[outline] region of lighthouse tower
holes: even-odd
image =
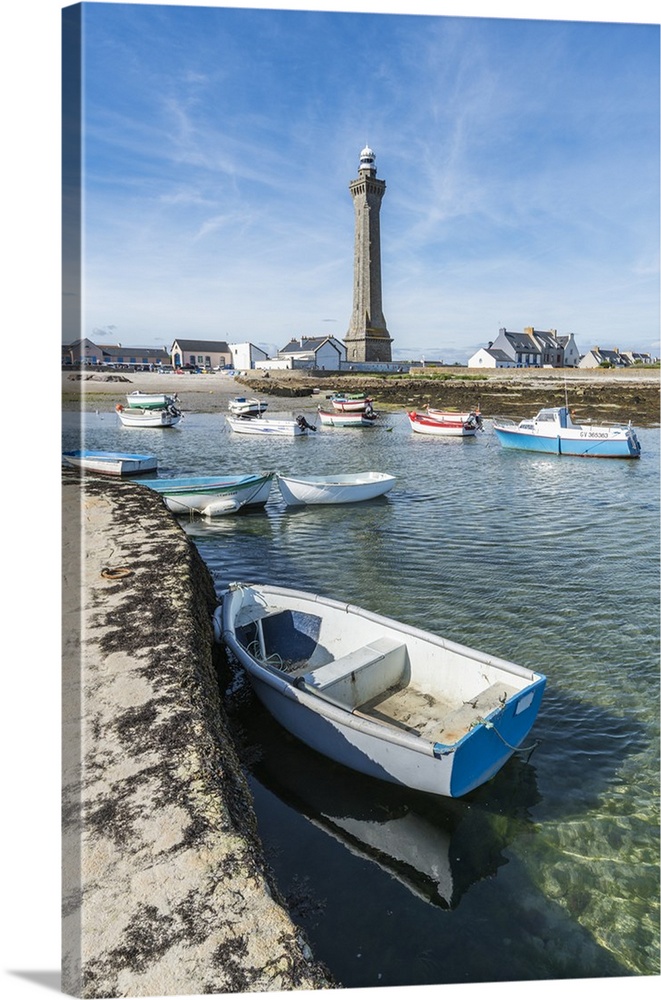
[[[378,179],[374,152],[367,145],[361,152],[357,179],[350,182],[349,189],[353,198],[355,219],[353,307],[349,328],[345,340],[348,361],[371,362],[391,362],[391,339],[389,335],[382,309],[380,237],[380,213],[381,203],[386,187],[385,181]]]

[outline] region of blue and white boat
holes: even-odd
[[[605,458],[622,458],[635,459],[640,457],[641,446],[631,422],[627,424],[574,424],[569,407],[563,406],[541,409],[534,418],[522,420],[518,423],[502,418],[493,418],[493,429],[501,445],[506,448],[562,455]]]
[[[88,472],[120,476],[129,475],[134,475],[153,471],[157,469],[158,461],[154,455],[83,449],[64,452],[63,457],[68,464]]]
[[[244,506],[261,506],[267,502],[274,476],[273,472],[261,474],[218,476],[198,476],[142,480],[141,484],[160,494],[171,511],[177,514],[192,514],[197,513],[209,517],[232,513]]]
[[[546,680],[540,673],[347,603],[316,594],[269,585],[234,583],[221,595],[221,603],[214,615],[214,635],[244,667],[257,696],[282,726],[316,751],[356,771],[400,785],[443,796],[460,797],[491,779],[526,741],[538,713]]]

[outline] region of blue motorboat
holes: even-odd
[[[493,429],[501,445],[506,448],[553,454],[587,457],[638,459],[641,453],[641,446],[631,422],[627,424],[574,424],[568,406],[541,409],[535,417],[516,422],[498,417],[493,419]]]

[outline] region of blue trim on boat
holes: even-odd
[[[456,744],[450,785],[452,797],[460,797],[487,781],[499,771],[505,762],[517,749],[521,749],[537,717],[547,678],[544,675],[522,690],[518,695],[507,702],[504,707],[491,713],[484,722],[474,728]]]

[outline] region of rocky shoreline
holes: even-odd
[[[635,426],[658,426],[661,419],[661,386],[658,369],[607,370],[501,369],[475,373],[470,369],[416,369],[411,375],[382,375],[321,371],[245,372],[232,377],[222,373],[179,376],[154,372],[118,374],[62,373],[62,405],[65,410],[107,408],[125,402],[125,393],[137,390],[178,392],[185,412],[226,412],[228,398],[245,393],[268,397],[274,400],[299,399],[302,411],[314,411],[323,398],[333,392],[366,392],[374,398],[375,406],[384,410],[420,409],[426,405],[463,410],[479,407],[484,417],[504,416],[519,419],[533,415],[542,407],[569,404],[579,420],[633,422]]]
[[[466,410],[479,409],[485,418],[504,416],[520,419],[534,415],[541,407],[569,404],[579,420],[630,421],[639,426],[658,426],[660,418],[660,384],[658,371],[624,373],[557,374],[539,370],[524,373],[509,369],[486,377],[468,373],[459,375],[448,369],[428,375],[422,370],[411,376],[379,376],[355,374],[342,376],[331,373],[299,373],[295,375],[243,376],[240,381],[253,392],[300,397],[312,394],[315,388],[325,394],[327,385],[340,392],[365,392],[373,397],[377,407],[418,409],[428,405],[436,408]]]

